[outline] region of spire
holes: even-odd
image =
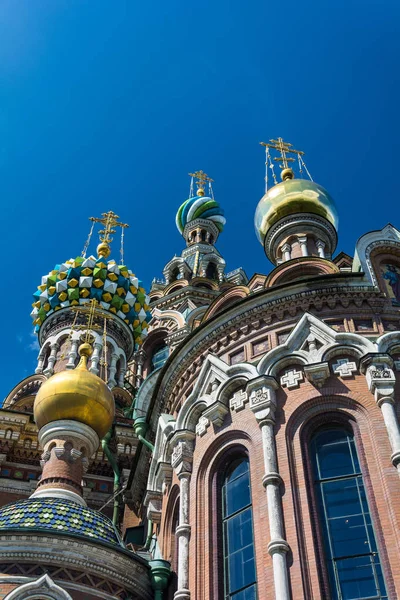
[[[97,248],[98,256],[102,256],[106,258],[111,254],[110,244],[114,238],[112,236],[116,231],[115,227],[121,227],[123,231],[123,229],[129,227],[129,225],[125,223],[118,221],[119,216],[112,211],[106,213],[102,213],[102,217],[97,218],[95,217],[90,217],[90,221],[100,223],[104,225],[104,229],[99,231],[100,243]]]

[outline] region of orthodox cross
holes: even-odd
[[[129,227],[129,225],[125,223],[119,222],[119,216],[112,211],[106,213],[102,213],[102,217],[97,218],[95,217],[90,217],[90,221],[101,223],[104,227],[104,229],[100,230],[99,234],[101,242],[108,244],[112,241],[112,235],[116,232],[115,227],[120,227],[123,229]]]
[[[201,170],[198,171],[193,172],[195,173],[189,173],[189,175],[197,180],[196,183],[198,190],[204,191],[204,188],[207,182],[211,184],[214,181],[208,175]]]
[[[294,149],[290,143],[284,141],[280,136],[277,140],[273,139],[270,140],[269,143],[261,142],[259,143],[264,146],[275,150],[280,153],[280,157],[275,157],[273,160],[282,164],[279,166],[283,169],[288,169],[288,162],[294,162],[295,158],[286,155],[291,154],[296,154],[298,157],[304,155],[304,152],[299,150]]]

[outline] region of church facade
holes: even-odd
[[[0,409],[0,598],[175,600],[395,600],[400,594],[400,438],[398,388],[400,365],[400,231],[390,224],[362,236],[356,243],[354,256],[336,253],[338,224],[337,207],[327,191],[309,178],[301,153],[279,138],[265,145],[267,170],[276,152],[281,166],[281,183],[275,178],[255,210],[256,234],[274,268],[268,275],[256,273],[249,279],[241,267],[229,273],[217,244],[226,220],[212,191],[211,180],[201,171],[193,174],[190,196],[177,211],[176,224],[185,242],[184,250],[165,264],[162,279],[155,279],[148,294],[123,261],[112,260],[110,244],[117,227],[126,228],[112,211],[93,221],[103,224],[96,256],[88,255],[89,239],[81,256],[56,265],[43,279],[35,295],[32,315],[40,346],[36,371],[13,388]],[[297,177],[289,159],[295,155],[301,170]]]

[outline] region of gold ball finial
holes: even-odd
[[[205,194],[204,189],[201,187],[199,187],[197,191],[197,195],[200,196],[204,196]]]
[[[284,181],[294,179],[294,173],[292,169],[290,168],[284,168],[281,172],[281,177],[282,181]]]
[[[97,252],[98,256],[101,256],[105,258],[108,258],[111,252],[110,246],[105,242],[101,242],[97,247]]]
[[[89,357],[92,355],[93,351],[92,347],[88,342],[84,342],[86,343],[81,344],[78,350],[79,356]]]

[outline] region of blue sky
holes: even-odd
[[[264,157],[259,142],[280,135],[305,151],[308,166],[315,180],[325,186],[336,200],[340,217],[339,248],[351,254],[356,240],[364,232],[384,226],[388,221],[400,226],[397,178],[399,125],[400,4],[396,1],[340,0],[333,2],[242,0],[177,0],[144,2],[115,0],[0,0],[0,188],[3,254],[2,293],[3,303],[1,358],[3,369],[0,398],[34,369],[36,353],[30,322],[31,294],[55,263],[80,254],[89,229],[88,217],[112,209],[132,226],[126,231],[125,255],[127,264],[148,286],[154,276],[160,276],[165,263],[184,246],[174,223],[176,209],[188,195],[188,171],[203,169],[215,179],[214,193],[225,210],[227,224],[218,244],[230,270],[242,265],[248,274],[270,271],[270,266],[254,234],[253,215],[263,191]]]

